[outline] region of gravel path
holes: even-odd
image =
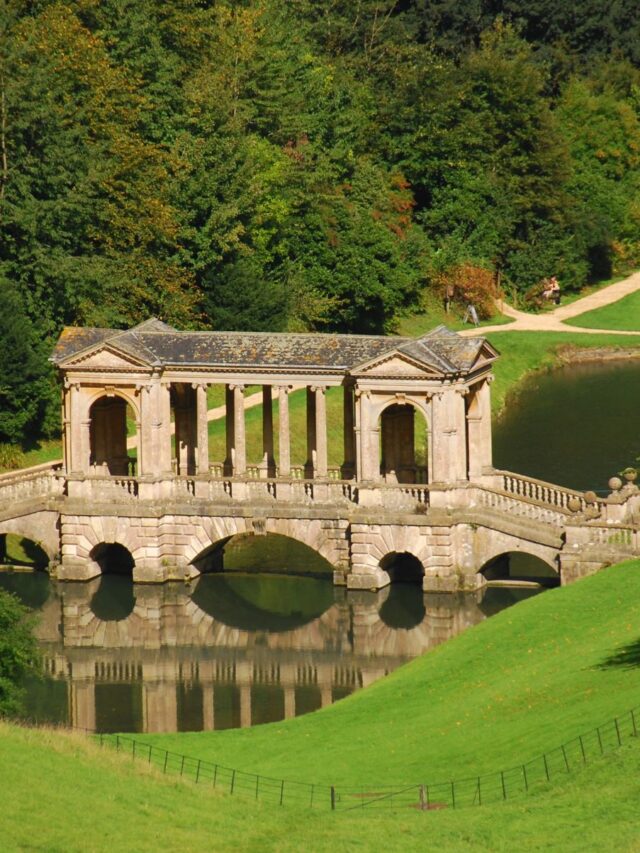
[[[504,315],[514,318],[514,322],[507,325],[496,325],[464,330],[460,334],[469,336],[494,331],[549,331],[571,333],[627,335],[636,336],[640,335],[640,331],[624,331],[608,329],[581,328],[565,325],[563,321],[577,316],[589,311],[611,304],[640,289],[640,271],[625,279],[603,288],[589,295],[567,305],[561,306],[552,311],[541,314],[531,314],[517,310],[506,304],[502,308]]]

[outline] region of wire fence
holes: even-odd
[[[635,708],[528,761],[497,772],[435,783],[419,783],[402,786],[372,786],[368,789],[301,782],[245,772],[213,762],[176,753],[132,737],[118,734],[101,734],[96,736],[102,746],[109,745],[168,774],[176,774],[192,781],[231,794],[241,794],[254,800],[280,805],[294,805],[311,808],[336,810],[412,808],[422,810],[479,806],[525,796],[538,786],[555,781],[618,748],[626,741],[637,737],[640,720],[640,709]]]

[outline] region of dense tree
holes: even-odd
[[[378,332],[393,328],[396,315],[457,270],[474,269],[520,293],[554,272],[568,288],[639,260],[640,41],[633,1],[570,3],[565,0],[329,0],[175,0],[5,0],[0,18],[0,278],[11,317],[4,319],[7,340],[29,342],[10,354],[18,386],[2,385],[5,402],[0,439],[11,440],[41,429],[50,385],[33,365],[66,322],[126,326],[153,313],[180,326],[271,330],[314,329]]]

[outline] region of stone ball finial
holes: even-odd
[[[568,499],[567,504],[568,509],[572,512],[578,512],[581,507],[581,501],[577,496],[573,496]]]
[[[615,476],[609,479],[608,484],[609,488],[613,491],[618,491],[622,486],[622,481],[619,477]]]
[[[593,504],[597,501],[597,497],[596,493],[590,490],[584,493],[584,499],[587,504]]]

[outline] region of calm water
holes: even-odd
[[[203,576],[191,585],[133,585],[130,578],[108,575],[87,584],[50,582],[46,573],[0,572],[0,586],[11,590],[40,613],[38,636],[43,652],[47,677],[28,683],[28,716],[100,731],[166,731],[221,729],[280,720],[321,708],[378,679],[405,662],[507,606],[536,593],[530,590],[493,588],[471,595],[424,595],[418,586],[397,584],[376,594],[334,588],[322,561],[300,551],[297,544],[281,538],[262,538],[246,547],[230,543],[229,573]],[[640,456],[640,362],[572,366],[531,379],[494,429],[494,458],[496,466],[580,489],[605,490],[608,478]],[[305,578],[276,572],[301,570],[317,574]]]
[[[378,679],[414,657],[507,606],[536,593],[532,590],[492,589],[473,595],[423,595],[418,587],[399,584],[373,595],[334,588],[330,579],[254,574],[207,575],[190,585],[133,585],[129,579],[110,574],[89,583],[51,583],[46,573],[0,572],[0,586],[13,591],[41,614],[38,631],[47,677],[29,682],[27,714],[31,718],[104,731],[169,731],[223,729],[281,720],[323,707]]]
[[[494,464],[498,467],[581,490],[607,490],[608,479],[640,457],[640,360],[603,363],[599,365],[574,365],[537,376],[526,382],[516,400],[494,425]]]

